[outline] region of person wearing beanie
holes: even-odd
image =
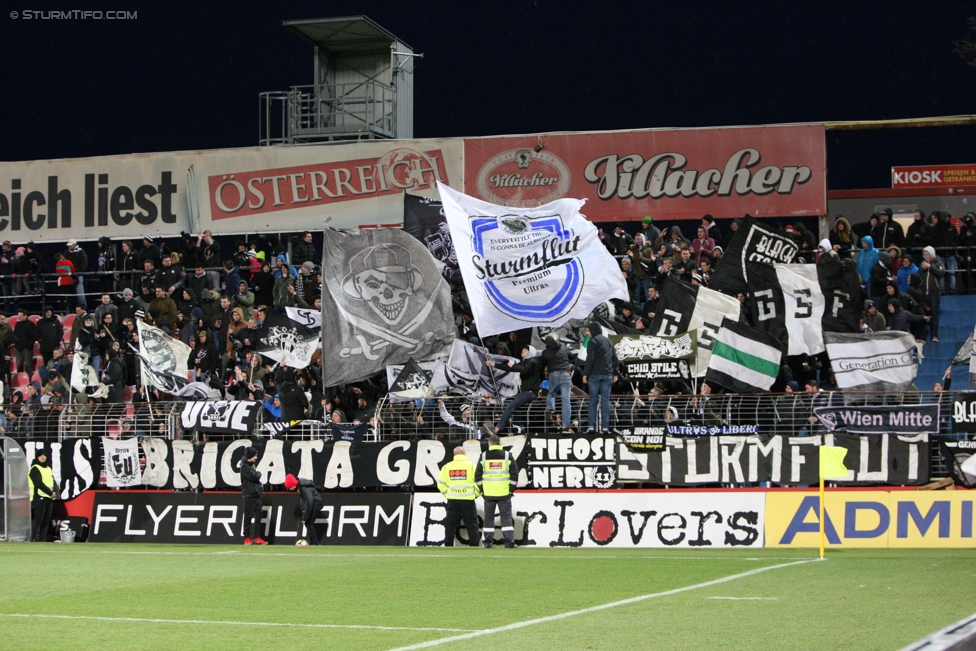
[[[880,332],[886,330],[887,326],[886,320],[883,314],[879,311],[875,302],[871,300],[866,300],[864,307],[864,317],[865,325],[873,332]]]
[[[249,546],[253,544],[262,545],[268,544],[260,535],[260,525],[262,514],[262,507],[261,503],[262,489],[261,473],[256,469],[258,451],[252,447],[246,447],[240,465],[243,505],[243,517],[242,528],[245,536],[244,545]]]
[[[602,432],[609,432],[610,396],[612,385],[617,379],[618,358],[613,344],[608,337],[603,334],[602,326],[594,320],[586,327],[586,334],[590,339],[586,348],[586,360],[583,371],[583,383],[588,384],[590,396],[588,418],[589,433],[597,430],[597,409],[599,404],[601,420],[600,425]]]
[[[648,245],[652,245],[661,235],[661,230],[653,224],[653,216],[648,215],[643,218],[642,223],[643,230],[641,232],[644,238],[644,240]]]
[[[879,303],[886,293],[886,288],[889,281],[893,279],[890,273],[889,265],[891,256],[887,251],[880,251],[878,254],[878,262],[871,268],[869,276],[869,297]]]
[[[301,502],[300,506],[302,513],[301,520],[305,529],[305,535],[304,539],[310,545],[321,545],[314,527],[314,523],[324,504],[322,499],[313,482],[308,479],[298,479],[294,474],[287,474],[284,483],[287,490],[298,492]]]
[[[29,494],[31,509],[31,542],[48,542],[53,509],[53,503],[57,496],[57,489],[46,449],[40,447],[35,454],[35,460],[30,469],[28,475]]]
[[[923,260],[920,266],[920,275],[922,282],[920,289],[925,300],[928,314],[931,318],[929,325],[932,342],[938,342],[938,335],[941,295],[941,281],[946,272],[945,267],[941,259],[937,257],[935,249],[931,246],[926,246],[923,250]]]

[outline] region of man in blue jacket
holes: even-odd
[[[617,379],[618,360],[613,343],[603,333],[601,324],[594,321],[587,326],[586,333],[590,338],[586,350],[587,356],[583,371],[583,383],[589,385],[589,393],[588,432],[596,431],[597,404],[599,399],[601,422],[600,432],[609,432],[610,394],[612,385]]]

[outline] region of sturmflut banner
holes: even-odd
[[[629,300],[629,292],[616,261],[599,239],[596,227],[579,213],[584,201],[564,198],[535,208],[516,208],[500,206],[467,196],[439,183],[439,189],[471,308],[479,333],[484,336],[541,325],[557,327],[574,318],[585,319],[597,305],[613,298]]]

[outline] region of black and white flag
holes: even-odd
[[[866,296],[861,285],[861,279],[852,260],[841,260],[835,256],[822,257],[816,267],[820,286],[825,300],[825,305],[822,320],[822,331],[827,332],[845,332],[856,333],[860,331],[860,318]]]
[[[322,315],[323,355],[323,383],[326,387],[360,380],[383,371],[387,365],[405,363],[411,358],[422,360],[440,355],[453,342],[455,329],[449,288],[441,274],[440,265],[423,245],[400,229],[376,229],[354,232],[326,230],[324,243]]]
[[[798,247],[790,235],[785,231],[754,220],[751,216],[747,215],[743,220],[724,253],[722,261],[711,278],[710,285],[713,289],[735,293],[749,291],[749,273],[756,262],[771,267],[778,263],[793,263],[798,252]]]
[[[715,339],[724,319],[738,320],[741,306],[735,298],[701,286],[696,286],[668,277],[662,290],[655,318],[651,325],[651,332],[658,336],[674,336],[681,333],[695,331],[697,336],[697,349],[695,377],[705,376]]]
[[[404,205],[403,230],[424,244],[433,257],[444,265],[443,272],[445,278],[450,279],[453,274],[458,271],[458,262],[441,200],[404,193]]]
[[[412,357],[402,368],[389,388],[389,395],[392,400],[410,400],[427,398],[435,395],[430,385],[434,373],[424,370]]]
[[[825,303],[814,264],[778,264],[773,268],[763,264],[754,263],[751,267],[748,280],[753,322],[757,327],[779,340],[788,342],[788,355],[815,355],[824,351],[822,321]]]
[[[181,414],[181,426],[188,431],[197,431],[233,435],[240,437],[246,437],[251,435],[256,425],[258,415],[262,407],[261,403],[252,401],[221,401],[199,401],[186,403]]]
[[[485,349],[459,340],[455,340],[445,369],[446,391],[459,395],[494,395],[504,397],[513,397],[519,392],[520,382],[520,374],[502,369],[507,367],[507,361],[518,362],[512,357],[487,353]],[[443,392],[439,384],[436,372],[434,378],[434,388],[438,393]],[[492,360],[495,365],[490,367],[484,362]]]
[[[139,439],[134,437],[129,439],[120,440],[102,436],[102,445],[106,485],[110,488],[124,488],[141,485],[142,475],[139,460]]]
[[[97,387],[99,383],[97,374],[94,369],[89,363],[89,355],[83,352],[80,345],[76,341],[74,351],[74,355],[70,380],[71,388],[78,392],[86,392],[87,389]]]
[[[693,331],[670,337],[643,335],[608,335],[613,343],[625,377],[630,380],[681,380],[690,381],[692,376],[691,368],[697,351],[697,333]]]
[[[257,351],[266,358],[275,362],[280,362],[285,366],[301,369],[310,365],[312,357],[317,348],[319,335],[304,324],[295,321],[283,314],[268,309],[259,333],[259,339]]]
[[[140,319],[137,323],[139,338],[139,348],[136,352],[141,361],[141,369],[143,386],[151,386],[168,393],[174,393],[189,384],[188,373],[188,360],[192,349],[181,341],[170,336],[160,329],[147,324]]]
[[[865,391],[905,391],[914,382],[918,366],[912,354],[917,344],[910,333],[892,331],[874,333],[824,333],[827,351],[838,387],[842,389],[857,389]]]

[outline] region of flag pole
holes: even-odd
[[[819,504],[819,515],[820,553],[820,559],[823,560],[825,555],[825,483],[821,472],[819,483],[819,493],[820,497]]]

